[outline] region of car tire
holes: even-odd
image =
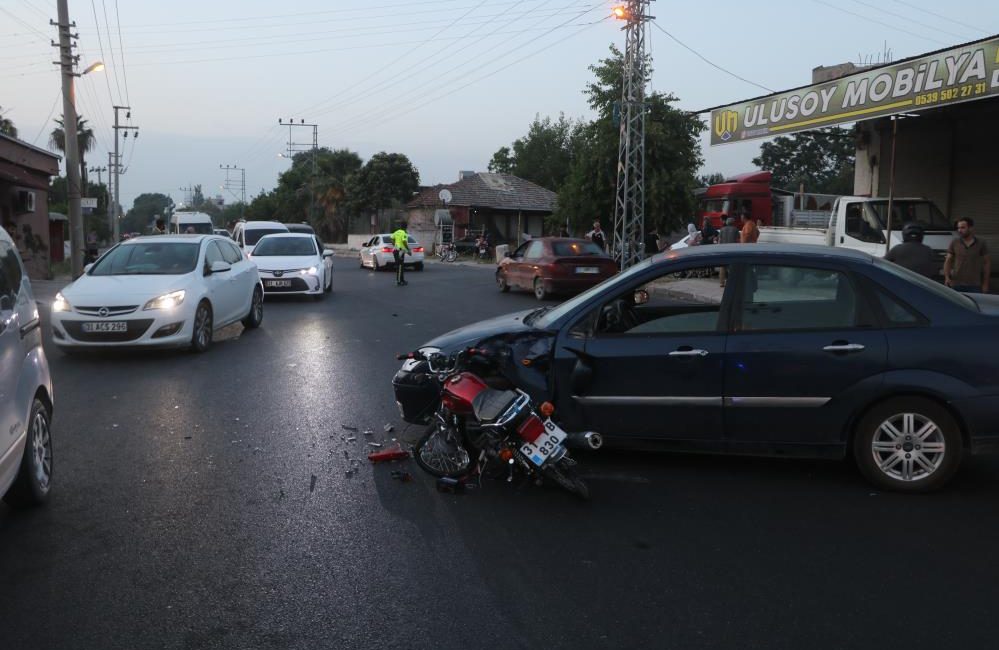
[[[196,353],[202,353],[208,350],[211,345],[213,334],[213,316],[210,304],[206,301],[202,301],[197,307],[195,316],[190,349]]]
[[[324,290],[325,293],[332,293],[332,277],[331,273],[327,274],[326,283]]]
[[[905,397],[887,400],[871,409],[859,422],[854,433],[853,452],[859,469],[870,482],[882,489],[910,493],[924,493],[939,489],[951,479],[960,466],[963,450],[961,432],[953,416],[941,405],[931,400],[917,397]]]
[[[533,291],[536,298],[540,301],[546,300],[550,294],[545,288],[543,280],[539,277],[540,278],[535,278],[533,285]]]
[[[23,508],[43,504],[50,494],[53,464],[51,431],[51,413],[46,405],[36,397],[32,404],[25,446],[17,477],[3,499],[10,507]]]
[[[376,272],[380,271],[381,267],[376,256],[372,256],[372,270]]]
[[[263,317],[263,292],[259,287],[255,287],[251,300],[251,305],[249,313],[241,320],[245,329],[256,329],[261,325]]]
[[[501,272],[497,272],[496,277],[497,286],[502,293],[508,293],[511,288],[507,281],[505,274]]]

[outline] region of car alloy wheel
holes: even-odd
[[[544,300],[548,297],[548,293],[545,288],[543,282],[541,278],[535,278],[533,286],[534,293],[535,297],[539,300]]]
[[[497,272],[496,277],[497,284],[500,291],[504,293],[509,292],[510,287],[505,276],[502,272]]]
[[[194,330],[192,338],[192,349],[196,352],[202,352],[206,351],[212,342],[213,326],[211,309],[207,303],[202,302],[197,309],[194,321]]]
[[[52,474],[52,445],[47,413],[44,409],[39,409],[34,412],[31,424],[32,464],[36,484],[43,493],[48,493]]]
[[[871,444],[871,450],[876,466],[887,476],[896,481],[913,482],[927,479],[938,471],[946,455],[947,447],[943,432],[933,420],[919,413],[899,413],[891,416],[883,421],[876,431]]]

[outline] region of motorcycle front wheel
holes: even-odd
[[[473,461],[471,456],[464,446],[460,433],[449,427],[445,427],[435,422],[430,426],[414,448],[414,458],[421,469],[438,478],[456,478],[467,474],[471,469]]]
[[[578,475],[574,466],[572,466],[563,459],[544,469],[544,476],[581,499],[588,500],[590,495],[588,487]]]
[[[445,261],[450,263],[456,261],[457,257],[457,250],[451,249],[447,252]]]

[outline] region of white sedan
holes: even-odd
[[[125,346],[164,347],[189,345],[195,352],[203,352],[210,347],[215,330],[240,321],[249,329],[259,327],[263,317],[263,289],[255,264],[244,257],[233,241],[214,235],[162,235],[135,238],[117,245],[88,267],[85,274],[58,293],[51,307],[54,343],[64,350]]]
[[[392,234],[380,234],[373,237],[361,247],[359,255],[361,268],[369,267],[375,270],[394,268],[395,264],[394,252],[395,248]],[[424,247],[417,242],[411,235],[408,240],[411,253],[406,255],[403,265],[422,272],[424,265]]]
[[[254,249],[251,258],[257,265],[265,291],[269,294],[309,294],[318,299],[332,290],[332,262],[333,252],[324,248],[316,236],[303,233],[283,233],[266,235],[259,240]]]

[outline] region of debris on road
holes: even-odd
[[[353,432],[357,432],[359,430],[355,427],[341,424],[341,426],[344,430]]]
[[[366,429],[363,431],[363,435],[368,436],[370,436],[374,434],[374,431],[370,429]]]
[[[411,456],[408,451],[402,449],[401,445],[397,444],[387,449],[368,453],[368,459],[373,463],[387,462],[407,459]]]
[[[310,493],[314,492],[317,480],[317,477],[314,473],[311,477],[310,488]]]
[[[382,443],[374,442],[369,442],[368,445],[372,447],[379,448],[383,446]]]
[[[387,433],[394,431],[394,426],[390,424],[386,424],[384,427],[384,431]]]
[[[345,441],[348,442],[352,442],[356,441],[356,437],[352,436],[345,438]]]
[[[436,484],[437,491],[455,494],[464,493],[465,489],[465,485],[464,482],[453,478],[442,477],[437,479]]]

